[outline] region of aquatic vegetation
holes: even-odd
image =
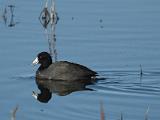
[[[149,120],[148,117],[149,107],[148,107],[145,113],[145,120]]]
[[[103,101],[100,101],[100,120],[107,120],[105,118],[105,114]],[[19,109],[19,108],[18,104],[11,112],[11,120],[16,120],[16,114]],[[145,113],[145,115],[144,120],[149,120],[148,115],[150,109],[148,108],[150,107],[148,107]],[[122,112],[121,111],[120,118],[117,120],[124,120],[124,117]]]
[[[105,120],[105,115],[104,111],[103,102],[101,100],[100,105],[100,120]]]
[[[140,75],[142,78],[143,73],[142,66],[140,63]]]
[[[16,114],[19,108],[18,104],[11,112],[11,120],[16,120]]]
[[[100,120],[105,120],[105,115],[103,102],[101,100],[100,105]],[[149,120],[148,116],[149,108],[150,107],[148,107],[145,113],[145,115],[144,120]],[[121,118],[117,120],[124,120],[124,117],[122,112],[121,111],[120,117]]]

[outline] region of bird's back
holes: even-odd
[[[79,64],[69,62],[65,61],[59,61],[54,63],[53,63],[46,69],[41,71],[37,71],[37,77],[41,77],[42,79],[42,77],[48,79],[55,79],[68,80],[72,80],[87,79],[91,78],[92,76],[96,76],[97,73],[93,71],[86,67]]]

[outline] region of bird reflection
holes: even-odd
[[[56,94],[60,96],[65,96],[73,92],[87,90],[93,91],[91,90],[93,89],[87,88],[87,85],[90,85],[96,82],[96,79],[93,79],[72,81],[55,80],[41,79],[36,78],[35,80],[38,88],[40,91],[40,93],[37,93],[33,91],[33,92],[32,96],[38,100],[39,101],[43,103],[48,103],[48,102],[52,97],[52,93]]]

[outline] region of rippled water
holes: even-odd
[[[98,72],[100,78],[105,78],[84,86],[89,90],[73,91],[67,94],[62,94],[61,90],[66,90],[66,87],[60,85],[55,87],[55,91],[52,95],[51,100],[47,103],[41,103],[35,100],[32,96],[32,91],[39,92],[34,77],[37,67],[32,67],[31,62],[40,51],[49,51],[48,44],[45,31],[38,18],[44,6],[44,1],[31,1],[9,0],[11,1],[0,0],[0,40],[0,54],[1,58],[0,63],[1,68],[0,73],[1,77],[0,84],[0,115],[2,120],[10,119],[10,113],[17,105],[19,106],[16,115],[17,120],[23,119],[26,120],[45,120],[43,119],[52,120],[52,119],[61,120],[65,119],[72,120],[100,120],[100,101],[103,101],[106,119],[107,120],[119,120],[122,113],[124,120],[144,120],[147,109],[148,109],[148,118],[151,120],[159,120],[160,118],[159,112],[160,106],[160,51],[160,33],[160,15],[160,2],[157,0],[133,0],[135,1],[119,0],[66,0],[56,1],[56,8],[59,18],[55,31],[56,37],[57,60],[67,60],[85,65]],[[7,12],[7,19],[6,24],[2,16],[6,6]],[[14,16],[11,20],[11,8],[7,5],[15,5],[13,12]],[[141,68],[143,73],[141,76]]]

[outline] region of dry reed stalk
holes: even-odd
[[[102,100],[100,103],[100,120],[105,120],[105,117],[104,109],[103,105],[104,107]]]
[[[16,120],[16,113],[19,107],[18,104],[11,112],[11,120]]]
[[[148,107],[145,113],[145,120],[148,120],[148,117],[149,107]]]

